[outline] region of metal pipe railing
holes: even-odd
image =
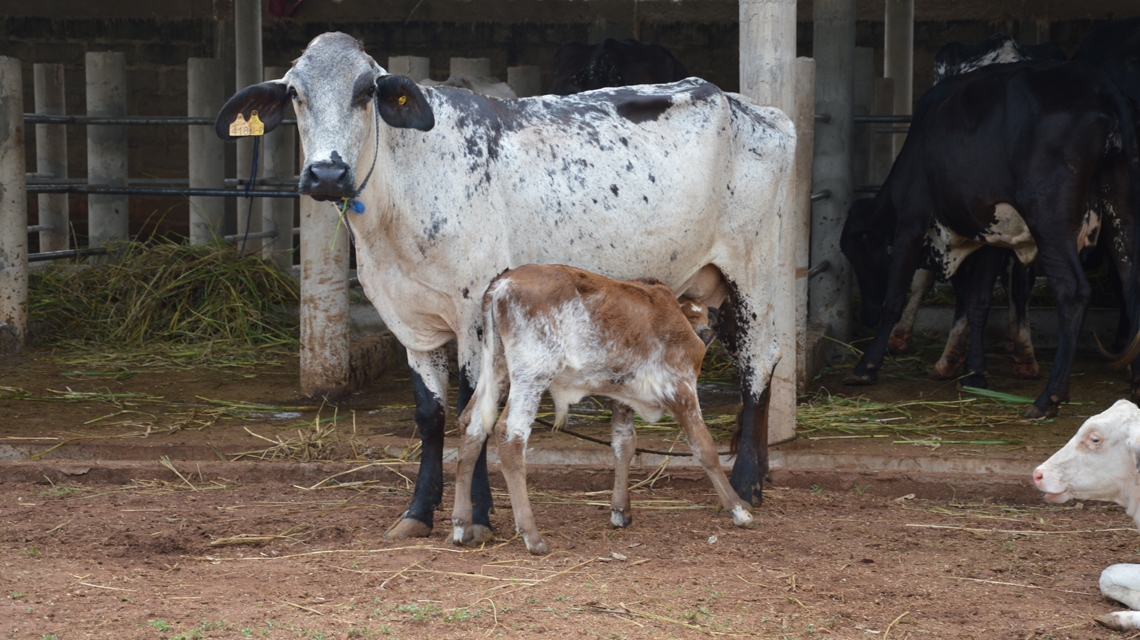
[[[183,188],[164,188],[120,187],[80,184],[28,184],[27,189],[28,194],[53,193],[64,193],[110,195],[178,196],[253,197],[278,198],[297,198],[300,194],[296,191],[284,191],[252,189],[247,194],[245,190],[231,189]]]
[[[193,125],[214,126],[215,118],[207,118],[183,116],[125,117],[104,117],[80,115],[53,115],[26,113],[24,117],[25,124],[123,125],[178,125],[182,126]],[[296,119],[281,120],[281,125],[296,125]]]

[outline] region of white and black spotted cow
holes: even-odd
[[[1023,45],[1004,33],[996,33],[983,40],[973,44],[949,43],[940,48],[935,57],[934,85],[948,77],[958,76],[985,66],[1031,60],[1067,61],[1064,53],[1056,44]],[[1014,362],[1013,374],[1014,378],[1037,378],[1039,370],[1032,344],[1028,319],[1028,300],[1035,275],[1032,265],[1024,265],[1008,251],[1002,251],[1009,268],[1003,267],[1003,283],[1009,295],[1009,343]],[[956,302],[953,322],[944,351],[930,373],[931,379],[952,379],[957,377],[967,351],[969,327],[966,317],[966,300],[977,292],[970,285],[973,273],[951,274],[939,273],[939,277],[950,279],[955,288]],[[893,329],[888,345],[891,353],[905,353],[911,338],[921,300],[933,285],[938,270],[922,267],[916,273],[911,284],[910,295],[900,320]],[[866,202],[856,205],[862,208],[870,203]]]
[[[1078,334],[1091,291],[1081,266],[1080,249],[1096,244],[1100,233],[1109,236],[1106,243],[1130,300],[1131,335],[1137,335],[1139,316],[1132,307],[1137,295],[1133,261],[1138,249],[1127,241],[1140,207],[1140,195],[1140,162],[1133,119],[1127,101],[1107,77],[1072,63],[1023,62],[988,66],[938,83],[919,101],[908,138],[882,190],[873,201],[850,213],[840,242],[860,282],[863,321],[876,328],[876,335],[848,381],[858,384],[873,384],[881,367],[892,327],[900,318],[907,287],[923,259],[948,275],[954,273],[965,258],[982,246],[1014,250],[1025,263],[1036,257],[1057,298],[1060,332],[1057,352],[1046,389],[1026,411],[1026,417],[1052,416],[1068,397],[1068,384]],[[966,313],[972,335],[962,385],[985,387],[982,335],[1001,252],[978,253],[973,281],[976,296]],[[1098,185],[1111,185],[1110,202],[1122,204],[1101,212],[1089,206]],[[1140,351],[1140,341],[1135,340],[1119,361],[1132,361]],[[1140,391],[1140,366],[1134,365],[1133,393]]]
[[[482,293],[490,281],[503,270],[529,263],[563,263],[615,278],[655,277],[680,294],[714,307],[729,299],[731,309],[720,312],[721,338],[738,361],[743,399],[738,436],[742,442],[731,477],[732,488],[748,503],[759,496],[766,466],[768,384],[778,357],[772,302],[777,286],[777,241],[795,144],[794,125],[780,110],[758,106],[696,78],[671,84],[597,91],[573,96],[500,100],[446,87],[421,89],[406,77],[389,75],[348,35],[330,32],[314,39],[283,79],[248,87],[231,98],[218,117],[218,132],[224,139],[236,114],[258,109],[268,128],[279,123],[284,105],[293,102],[306,158],[299,191],[329,204],[328,215],[338,215],[334,203],[353,197],[365,210],[347,215],[356,239],[358,267],[365,292],[408,353],[417,405],[415,418],[422,440],[422,458],[412,505],[388,535],[428,535],[443,492],[442,451],[448,376],[444,345],[457,338],[461,374],[459,406],[464,407],[474,386],[480,345]],[[475,470],[473,525],[488,530],[491,501],[484,454]],[[358,194],[358,184],[367,173],[372,177]]]

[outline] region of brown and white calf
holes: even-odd
[[[749,508],[729,485],[699,407],[696,385],[706,345],[698,334],[709,335],[707,307],[690,301],[678,302],[671,289],[655,280],[617,281],[572,267],[556,265],[528,265],[504,272],[491,283],[483,299],[483,348],[479,380],[473,400],[458,419],[461,442],[457,472],[452,541],[458,544],[471,541],[477,535],[472,521],[471,482],[476,459],[493,428],[518,530],[532,555],[548,552],[534,520],[526,488],[525,449],[543,392],[549,390],[556,409],[556,425],[564,421],[569,405],[592,393],[614,399],[612,430],[616,465],[611,521],[615,526],[626,527],[631,521],[627,472],[636,447],[633,410],[652,423],[668,412],[678,421],[693,453],[711,479],[722,504],[739,527],[752,525]],[[506,405],[497,420],[499,401],[509,386]]]

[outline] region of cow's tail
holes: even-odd
[[[497,377],[496,361],[504,357],[502,352],[503,348],[501,337],[495,327],[494,317],[495,301],[491,287],[484,298],[483,309],[484,324],[483,329],[483,344],[479,377],[474,399],[476,412],[480,416],[485,432],[490,436],[493,432],[499,413],[499,403],[502,381]]]
[[[1132,250],[1130,254],[1131,282],[1129,291],[1125,292],[1125,303],[1128,308],[1132,337],[1127,346],[1121,353],[1111,356],[1111,366],[1119,368],[1127,365],[1140,356],[1140,144],[1137,139],[1136,124],[1138,114],[1134,114],[1128,101],[1115,85],[1109,83],[1120,132],[1122,149],[1127,163],[1129,184],[1128,195],[1128,203],[1131,213]]]

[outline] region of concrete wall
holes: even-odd
[[[344,0],[340,2],[305,2],[292,20],[264,14],[264,65],[287,66],[314,35],[330,30],[341,30],[363,39],[369,52],[382,62],[390,55],[429,56],[433,78],[446,79],[450,57],[488,57],[494,74],[505,80],[507,66],[530,64],[542,68],[542,87],[550,85],[549,61],[560,46],[569,41],[597,42],[604,37],[631,37],[668,46],[694,75],[701,76],[732,92],[738,90],[738,1],[730,0],[633,1],[629,0],[435,0],[426,3],[415,0]],[[186,58],[232,55],[232,44],[225,37],[227,20],[232,34],[232,3],[228,0],[171,0],[165,3],[137,0],[90,0],[82,4],[65,0],[0,0],[0,54],[20,58],[24,68],[26,111],[32,111],[32,63],[53,62],[65,64],[68,114],[85,113],[83,56],[86,51],[122,51],[126,56],[129,90],[128,113],[139,115],[185,115]],[[1037,20],[1048,20],[1050,37],[1071,54],[1085,35],[1105,20],[1140,13],[1136,0],[1051,0],[1044,15],[1038,4],[1017,0],[916,0],[915,97],[931,85],[934,53],[948,41],[977,41],[999,30],[1017,36],[1037,27]],[[187,133],[184,127],[129,127],[131,178],[186,178]],[[142,231],[187,234],[187,204],[175,199],[131,197],[131,234]],[[882,70],[883,0],[858,0],[856,45],[874,49],[876,73]],[[69,126],[69,171],[72,178],[86,176],[85,130]],[[798,0],[797,56],[812,55],[811,0]],[[78,235],[85,235],[86,197],[71,197],[70,210]],[[29,127],[28,166],[34,166],[34,130]],[[36,198],[28,199],[35,216]]]

